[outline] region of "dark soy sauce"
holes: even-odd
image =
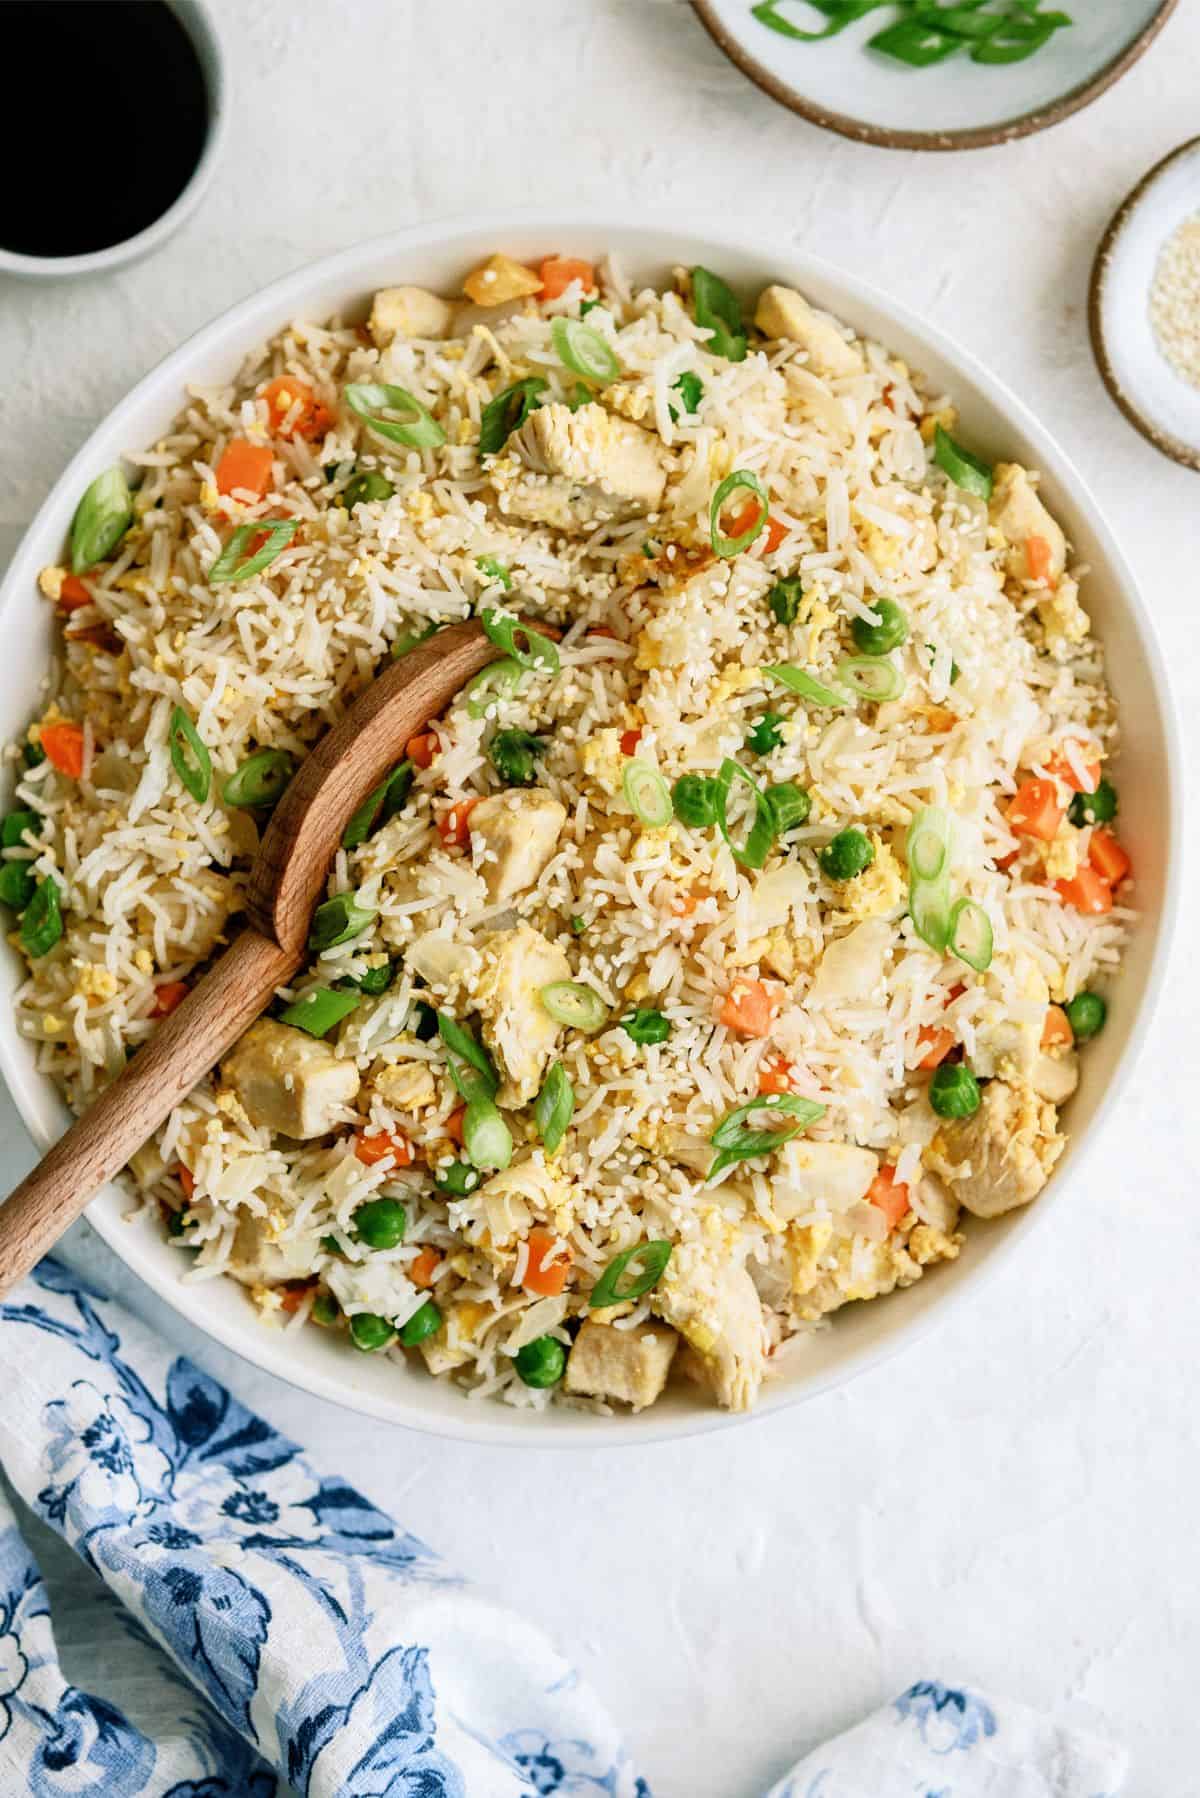
[[[0,125],[5,175],[0,185],[0,247],[39,257],[66,257],[104,249],[134,237],[166,212],[185,188],[202,154],[208,128],[208,97],[203,71],[190,37],[165,0],[0,0],[0,66],[6,78]]]

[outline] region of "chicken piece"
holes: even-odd
[[[540,276],[527,267],[498,252],[467,276],[463,283],[463,293],[477,305],[487,307],[540,293],[542,285]]]
[[[227,1267],[229,1273],[245,1285],[267,1285],[305,1278],[311,1274],[314,1261],[320,1253],[318,1233],[313,1232],[277,1242],[268,1218],[243,1214],[239,1219]]]
[[[720,1404],[736,1411],[752,1407],[766,1368],[766,1335],[761,1302],[747,1269],[729,1260],[726,1246],[690,1243],[676,1246],[651,1300],[656,1311],[672,1325],[701,1357],[708,1380]]]
[[[1057,1107],[1073,1095],[1079,1084],[1079,1058],[1075,1052],[1069,1051],[1063,1055],[1042,1053],[1038,1056],[1030,1074],[1029,1083],[1038,1096]]]
[[[396,338],[442,338],[448,335],[453,318],[453,309],[450,304],[434,293],[416,286],[400,286],[380,290],[374,296],[368,326],[372,338],[377,347],[385,348]]]
[[[798,1138],[787,1142],[776,1156],[772,1190],[772,1207],[777,1217],[789,1221],[812,1211],[817,1204],[824,1204],[832,1212],[843,1211],[864,1198],[878,1172],[879,1160],[875,1152],[849,1144],[813,1142]]]
[[[478,1190],[480,1212],[477,1221],[466,1226],[468,1240],[486,1251],[508,1249],[527,1235],[535,1221],[552,1222],[557,1234],[565,1234],[573,1220],[567,1184],[552,1169],[539,1159],[531,1158],[514,1164],[484,1181]]]
[[[1001,464],[995,466],[989,509],[990,522],[1003,534],[1007,544],[1005,567],[1009,578],[1022,581],[1032,579],[1026,544],[1031,537],[1041,538],[1049,548],[1047,575],[1050,584],[1055,585],[1064,571],[1066,559],[1066,541],[1063,531],[1039,498],[1028,472],[1019,464]]]
[[[799,343],[808,353],[810,367],[816,374],[827,377],[853,374],[862,372],[862,360],[859,350],[846,339],[834,320],[827,314],[812,307],[798,291],[779,285],[769,285],[759,297],[754,317],[755,326],[768,338],[792,340]]]
[[[496,904],[532,888],[552,855],[568,816],[563,804],[543,789],[513,789],[475,804],[469,822],[474,865],[486,884],[488,899]]]
[[[540,1003],[540,988],[553,982],[571,978],[571,968],[564,950],[527,924],[522,922],[514,930],[492,934],[482,940],[483,970],[475,990],[475,1002],[483,1021],[483,1039],[506,1076],[497,1096],[499,1104],[515,1108],[535,1099],[557,1038],[558,1026]]]
[[[329,1045],[301,1030],[266,1018],[252,1025],[221,1064],[222,1078],[234,1091],[251,1123],[293,1138],[307,1139],[327,1134],[339,1124],[343,1108],[354,1103],[360,1088],[360,1076],[354,1062],[338,1057]]]
[[[621,1329],[589,1318],[584,1322],[568,1356],[564,1385],[565,1392],[628,1404],[637,1412],[655,1402],[662,1393],[679,1341],[675,1331],[660,1323],[644,1323],[632,1329]]]
[[[987,1085],[980,1108],[971,1118],[944,1125],[932,1142],[929,1163],[946,1181],[966,1210],[979,1217],[992,1218],[1030,1202],[1042,1189],[1065,1144],[1057,1129],[1056,1107],[1038,1097],[1032,1087],[995,1080]]]
[[[662,501],[667,472],[663,452],[649,432],[609,413],[600,403],[585,404],[573,413],[567,405],[556,403],[537,408],[513,438],[511,443],[535,478],[524,477],[503,496],[511,513],[535,522],[544,522],[565,530],[612,518],[637,516],[653,512]]]
[[[437,1096],[437,1084],[430,1067],[424,1062],[382,1063],[372,1071],[369,1082],[369,1092],[377,1094],[393,1112],[414,1113],[434,1103]]]

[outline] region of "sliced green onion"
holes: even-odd
[[[393,641],[391,653],[393,659],[398,659],[435,634],[441,626],[436,622],[430,622],[426,627],[418,632],[404,633]]]
[[[993,489],[993,469],[959,445],[939,424],[935,430],[934,460],[955,484],[985,500],[990,499]]]
[[[234,530],[220,554],[208,571],[209,585],[239,584],[252,578],[274,562],[296,532],[299,521],[293,518],[266,520],[240,525]],[[252,550],[250,546],[257,542],[260,547]]]
[[[782,835],[804,824],[811,813],[811,798],[809,793],[795,783],[787,782],[768,786],[765,796],[775,817],[777,835]]]
[[[1069,820],[1078,827],[1090,824],[1104,824],[1110,822],[1116,815],[1118,808],[1118,796],[1115,787],[1106,779],[1101,779],[1092,793],[1077,792],[1072,799],[1068,811]]]
[[[414,1002],[412,1009],[405,1020],[405,1028],[409,1031],[420,1041],[430,1041],[439,1035],[438,1012],[425,1001],[419,999]]]
[[[843,657],[836,666],[837,676],[849,692],[871,701],[882,702],[896,699],[903,693],[906,684],[904,675],[898,667],[885,656]]]
[[[591,1033],[601,1028],[607,1020],[608,1010],[603,1000],[592,988],[583,983],[567,980],[560,980],[541,987],[539,991],[540,1002],[547,1014],[559,1024]]]
[[[900,19],[868,39],[867,47],[913,67],[927,67],[945,59],[959,47],[958,40],[922,16]]]
[[[398,386],[379,383],[351,383],[344,388],[344,398],[351,411],[363,420],[375,435],[407,447],[422,448],[437,447],[445,442],[445,432],[422,403],[408,391]]]
[[[132,495],[122,470],[114,466],[95,478],[86,489],[73,516],[70,532],[72,570],[77,575],[82,574],[108,556],[128,530],[134,519]]]
[[[407,759],[399,764],[367,797],[349,820],[342,837],[342,846],[349,851],[357,847],[376,829],[380,828],[401,810],[406,802],[415,776],[415,765]]]
[[[569,921],[572,933],[578,936],[583,934],[587,927],[587,920],[581,915],[572,915]]]
[[[760,1096],[733,1109],[720,1122],[709,1137],[713,1147],[719,1151],[709,1168],[706,1179],[709,1183],[728,1167],[740,1161],[771,1152],[796,1136],[825,1114],[825,1106],[799,1095],[786,1093]],[[785,1113],[796,1121],[779,1129],[754,1128],[745,1122],[751,1115],[760,1111]]]
[[[650,763],[637,759],[625,762],[622,775],[622,789],[627,802],[640,822],[648,828],[663,828],[669,823],[673,815],[673,808],[670,792],[662,775]]]
[[[406,1347],[416,1346],[441,1328],[443,1320],[441,1311],[432,1300],[427,1300],[407,1321],[400,1329],[399,1338],[402,1345]]]
[[[291,755],[281,749],[263,748],[244,760],[222,785],[222,798],[226,804],[236,807],[255,808],[275,805],[292,778],[295,764]]]
[[[698,375],[691,371],[684,371],[672,384],[672,391],[679,394],[683,411],[688,416],[694,416],[704,392],[703,383]],[[672,405],[668,405],[668,412],[672,422],[677,423],[681,413]]]
[[[488,1055],[471,1033],[446,1012],[438,1011],[436,1015],[439,1034],[446,1052],[451,1079],[460,1095],[469,1103],[479,1098],[494,1099],[499,1086],[498,1076]]]
[[[28,957],[37,958],[47,953],[62,937],[64,928],[61,915],[59,887],[53,878],[47,877],[39,882],[24,912],[20,928],[20,942]]]
[[[717,823],[717,781],[714,777],[688,773],[677,779],[672,790],[674,809],[681,822],[692,828],[707,828]]]
[[[948,872],[949,859],[953,837],[953,823],[949,814],[941,808],[930,806],[921,809],[914,815],[906,834],[905,853],[911,877],[919,881],[935,881]]]
[[[173,709],[169,719],[168,739],[172,764],[184,787],[198,803],[204,803],[210,794],[212,767],[210,755],[187,712],[177,704]]]
[[[641,1243],[615,1257],[603,1270],[589,1296],[588,1303],[590,1309],[601,1309],[640,1298],[655,1286],[664,1273],[672,1252],[672,1243],[659,1240]],[[633,1271],[623,1285],[622,1277],[632,1265]]]
[[[37,884],[29,863],[24,861],[8,860],[0,864],[0,902],[17,912],[23,912],[32,898]]]
[[[551,336],[555,351],[562,363],[573,372],[596,385],[604,385],[616,378],[620,372],[619,362],[611,347],[599,332],[576,319],[556,316],[551,325]]]
[[[1070,16],[1061,12],[1043,13],[1037,12],[1025,19],[1016,14],[1010,14],[1000,20],[995,30],[971,49],[971,60],[984,65],[1000,65],[1023,61],[1043,46],[1055,31],[1072,23]]]
[[[28,741],[22,746],[22,756],[27,768],[33,768],[42,764],[46,759],[46,753],[39,743]]]
[[[315,1037],[324,1037],[338,1023],[356,1009],[360,1002],[360,994],[356,991],[338,990],[330,987],[316,989],[286,1008],[280,1015],[281,1022],[301,1029]]]
[[[13,811],[5,816],[0,827],[0,846],[7,848],[21,845],[26,834],[31,833],[36,834],[40,824],[39,814],[32,810],[25,809]]]
[[[827,16],[830,22],[818,32],[799,28],[785,17],[779,10],[782,0],[758,0],[751,8],[751,13],[757,20],[782,36],[790,39],[813,42],[835,36],[848,25],[890,0],[808,0],[816,11]]]
[[[544,752],[545,746],[543,740],[521,729],[512,728],[496,732],[489,746],[489,758],[504,781],[511,786],[527,786],[533,783],[536,773],[536,761]]]
[[[395,494],[395,486],[383,474],[375,470],[365,470],[354,475],[345,488],[341,497],[346,509],[352,511],[359,504],[376,502],[388,499]]]
[[[513,1139],[508,1126],[495,1104],[489,1099],[480,1097],[468,1103],[463,1120],[463,1139],[465,1154],[477,1169],[500,1171],[508,1167],[512,1159]]]
[[[745,359],[748,340],[739,303],[730,289],[720,278],[702,266],[696,266],[690,271],[695,322],[712,333],[703,346],[711,353],[737,363]]]
[[[790,664],[769,665],[762,670],[770,677],[809,702],[824,707],[845,708],[850,702],[849,696],[819,681],[802,669]]]
[[[723,559],[729,559],[743,552],[757,539],[767,525],[769,503],[767,494],[760,480],[752,471],[739,469],[733,471],[722,480],[715,491],[710,508],[710,534],[714,554]],[[722,533],[721,524],[723,512],[732,494],[743,489],[751,493],[760,501],[758,513],[749,528],[732,539]]]
[[[909,914],[917,934],[936,952],[944,953],[949,943],[951,902],[948,878],[944,874],[934,880],[913,879],[910,884],[909,899]]]
[[[513,578],[506,565],[492,555],[483,555],[476,558],[476,567],[491,581],[498,581],[507,591],[513,587]]]
[[[456,1197],[465,1197],[478,1188],[481,1182],[481,1174],[469,1162],[455,1162],[444,1167],[434,1168],[434,1185],[438,1191]]]
[[[482,410],[478,448],[481,457],[498,453],[514,431],[524,424],[532,411],[542,404],[541,396],[548,384],[544,377],[532,376],[515,382],[498,393]]]
[[[786,577],[776,582],[767,593],[767,604],[776,621],[786,627],[796,623],[803,594],[802,582],[798,577]]]
[[[561,665],[557,645],[549,638],[525,626],[511,614],[496,608],[484,608],[480,614],[480,621],[488,638],[524,669],[544,668],[551,674],[557,674]]]
[[[395,978],[396,966],[389,960],[374,967],[370,967],[360,974],[352,974],[347,977],[361,993],[371,996],[377,996],[388,989]]]
[[[555,1061],[549,1069],[534,1107],[534,1117],[540,1137],[547,1154],[552,1156],[562,1143],[574,1112],[575,1104],[574,1087],[561,1062]]]
[[[776,815],[771,803],[746,769],[729,757],[722,762],[717,780],[715,798],[718,827],[735,860],[742,866],[757,869],[763,867],[775,838],[777,829]],[[754,800],[754,822],[741,845],[735,843],[730,833],[728,817],[728,801],[734,781],[740,781],[750,789]]]
[[[621,1026],[632,1041],[639,1046],[664,1043],[671,1034],[671,1022],[662,1012],[652,1009],[639,1009],[621,1020]]]
[[[484,716],[496,699],[509,699],[518,689],[526,671],[514,657],[505,657],[488,665],[466,685],[468,716],[477,719]]]
[[[343,893],[330,898],[317,907],[313,915],[308,942],[309,949],[314,953],[319,953],[347,942],[358,936],[373,923],[378,914],[376,908],[359,906],[351,895]]]
[[[986,911],[973,900],[962,896],[954,905],[949,914],[948,947],[955,956],[977,971],[984,972],[991,963],[993,951],[993,929]]]

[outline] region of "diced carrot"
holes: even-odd
[[[406,757],[419,768],[426,769],[431,766],[439,748],[438,739],[435,733],[426,731],[418,734],[409,739],[406,748]]]
[[[928,732],[932,734],[944,734],[954,728],[958,721],[957,715],[947,707],[930,706],[925,709],[924,715]]]
[[[443,843],[448,847],[465,848],[469,841],[469,815],[480,800],[475,796],[455,803],[438,817],[437,827]]]
[[[196,1182],[192,1173],[185,1165],[179,1164],[177,1171],[177,1177],[184,1193],[189,1202],[194,1195]]]
[[[588,628],[588,635],[605,638],[613,640],[619,640],[616,631],[605,625],[593,625]]]
[[[292,1283],[280,1289],[281,1295],[280,1309],[291,1316],[298,1311],[305,1300],[316,1287],[317,1281],[312,1281]]]
[[[229,442],[216,466],[215,477],[218,494],[229,495],[236,490],[250,492],[260,499],[270,490],[274,455],[268,446],[253,444],[244,439],[234,438]]]
[[[187,983],[182,981],[164,983],[156,988],[154,1001],[148,1015],[152,1019],[160,1019],[170,1014],[186,997],[189,990]]]
[[[464,1124],[466,1105],[460,1105],[446,1118],[443,1127],[446,1136],[453,1142],[459,1146],[463,1146],[464,1136]]]
[[[1008,806],[1006,816],[1010,828],[1015,834],[1029,836],[1046,841],[1052,840],[1060,827],[1065,812],[1058,802],[1054,781],[1046,779],[1034,779],[1022,783]]]
[[[1051,546],[1047,539],[1038,535],[1030,535],[1025,544],[1027,566],[1030,580],[1043,582],[1049,579],[1051,563]]]
[[[64,577],[60,590],[57,603],[59,611],[68,613],[92,603],[90,594],[84,582],[75,573],[69,573]]]
[[[764,540],[766,553],[773,553],[785,539],[788,533],[787,527],[773,518],[768,517]]]
[[[572,1260],[571,1250],[560,1238],[539,1227],[534,1227],[527,1239],[528,1252],[523,1284],[526,1290],[545,1296],[560,1296],[564,1289]]]
[[[84,732],[80,725],[67,721],[42,725],[40,735],[41,745],[51,763],[58,771],[71,778],[78,779],[82,774],[84,762]]]
[[[1065,1010],[1060,1006],[1051,1004],[1047,1009],[1041,1037],[1041,1048],[1047,1049],[1059,1046],[1071,1046],[1074,1041],[1074,1034]]]
[[[620,752],[626,756],[633,756],[637,749],[643,733],[641,727],[634,729],[629,729],[622,732],[620,739]]]
[[[751,498],[732,515],[722,526],[723,534],[732,540],[741,537],[753,528],[761,514],[761,502],[755,498]],[[777,549],[787,535],[787,528],[768,516],[765,529],[758,540],[764,543],[768,554]]]
[[[333,422],[333,416],[306,383],[292,376],[281,376],[269,383],[263,390],[261,396],[267,403],[273,428],[286,431],[287,436],[311,440],[324,435]]]
[[[866,1194],[867,1201],[881,1211],[890,1229],[896,1228],[910,1208],[909,1190],[906,1184],[895,1182],[895,1167],[889,1164],[881,1167]]]
[[[542,261],[540,271],[542,285],[540,296],[541,300],[551,300],[561,297],[573,280],[578,280],[585,292],[594,291],[597,285],[594,266],[589,262],[572,258],[549,257]]]
[[[761,1065],[758,1077],[758,1091],[760,1095],[773,1095],[791,1093],[794,1089],[792,1076],[794,1072],[793,1064],[784,1058],[778,1057]]]
[[[1085,754],[1086,746],[1074,738],[1075,747],[1081,752],[1078,759],[1084,771],[1087,784],[1083,784],[1071,760],[1065,750],[1057,752],[1048,758],[1045,765],[1054,776],[1075,791],[1093,793],[1099,784],[1101,764],[1099,759]]]
[[[1089,850],[1089,862],[1096,873],[1112,887],[1116,887],[1131,873],[1132,865],[1130,858],[1113,833],[1105,829],[1097,828],[1092,831]]]
[[[398,1168],[413,1165],[414,1151],[407,1137],[400,1133],[358,1131],[355,1147],[355,1157],[364,1165],[373,1166],[389,1155],[394,1157],[394,1165]]]
[[[762,982],[755,980],[737,980],[730,990],[718,1014],[719,1022],[745,1036],[764,1037],[769,1034],[776,1009],[776,1002]]]
[[[432,1285],[437,1271],[441,1264],[441,1256],[430,1247],[425,1247],[409,1265],[407,1270],[408,1276],[412,1283],[419,1288],[426,1289]]]
[[[967,988],[965,984],[957,981],[948,991],[946,995],[945,1004],[948,1005],[952,1003],[960,997],[966,992]]]
[[[1090,865],[1082,865],[1071,879],[1055,881],[1054,885],[1064,901],[1082,913],[1089,915],[1102,915],[1110,910],[1113,902],[1111,886]]]
[[[1006,871],[1015,863],[1019,856],[1021,850],[1017,849],[1006,854],[995,858],[995,865],[998,871]]]
[[[957,1039],[953,1031],[945,1027],[922,1026],[918,1032],[917,1045],[922,1052],[916,1064],[922,1070],[930,1071],[938,1067],[954,1046]]]

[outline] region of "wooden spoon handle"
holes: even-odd
[[[0,1207],[0,1297],[35,1265],[81,1212],[99,1187],[116,1174],[267,1005],[275,988],[293,976],[302,957],[286,952],[253,929],[246,929],[136,1054],[116,1081],[104,1091]]]

